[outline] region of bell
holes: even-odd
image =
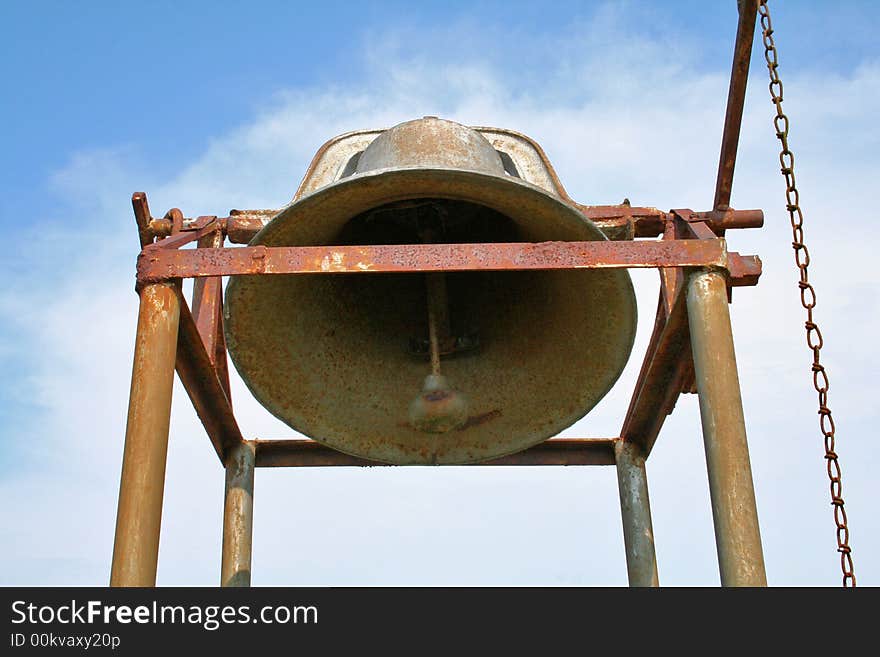
[[[232,360],[251,392],[273,414],[299,432],[338,451],[391,464],[464,464],[515,453],[553,436],[586,415],[610,389],[627,363],[635,334],[636,306],[631,281],[625,270],[582,270],[372,274],[242,276],[229,279],[224,310],[226,337]],[[606,236],[568,201],[520,178],[480,132],[450,121],[429,117],[400,124],[383,132],[339,169],[340,178],[286,205],[252,240],[249,245],[286,246],[572,241],[604,240]]]

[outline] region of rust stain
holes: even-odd
[[[469,417],[456,431],[463,431],[471,427],[481,425],[494,419],[501,416],[502,412],[498,409],[496,409],[486,413]]]

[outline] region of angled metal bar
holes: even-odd
[[[204,225],[187,228],[172,234],[172,235],[152,244],[147,245],[141,253],[163,252],[169,250],[176,250],[183,246],[192,242],[197,241],[217,230],[219,225],[216,221],[216,217],[210,217],[208,222]]]
[[[222,277],[208,277],[194,279],[192,299],[192,313],[210,360],[216,371],[227,398],[231,402],[228,367],[222,320]],[[198,248],[223,248],[224,238],[219,226],[215,224],[215,230],[199,239]],[[214,218],[199,218],[209,220]]]
[[[714,202],[712,207],[716,210],[726,209],[730,203],[735,166],[750,62],[757,14],[757,0],[739,0],[739,16],[730,81],[727,106],[722,138]]]
[[[660,268],[660,292],[654,328],[640,373],[637,380],[621,432],[624,441],[636,443],[645,457],[649,455],[666,418],[673,410],[679,395],[687,386],[689,374],[692,369],[689,346],[689,339],[683,291],[686,272],[683,268]],[[673,211],[665,223],[662,240],[678,240],[692,237],[689,224]]]
[[[590,439],[551,439],[517,453],[468,465],[491,466],[588,465],[612,465],[616,464],[614,446],[619,438],[594,438]],[[256,440],[256,467],[313,467],[336,466],[389,466],[389,464],[348,455],[311,440]]]
[[[231,405],[187,304],[179,287],[175,286],[180,302],[180,320],[178,338],[176,367],[177,372],[208,435],[221,461],[225,463],[227,451],[244,441],[232,411]]]
[[[649,456],[667,415],[671,413],[682,390],[687,370],[689,339],[686,302],[682,287],[679,287],[668,316],[663,316],[664,299],[659,300],[658,316],[649,345],[621,431],[622,440],[635,443],[641,448],[645,456]]]

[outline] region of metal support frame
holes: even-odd
[[[766,581],[728,308],[730,287],[756,285],[762,267],[758,257],[729,253],[722,238],[728,229],[761,227],[764,214],[759,210],[732,210],[729,205],[758,0],[739,0],[740,11],[713,209],[705,212],[629,206],[577,206],[583,214],[610,235],[637,238],[663,236],[661,241],[557,242],[538,244],[444,244],[267,248],[263,247],[223,248],[224,242],[247,243],[277,212],[270,210],[231,211],[229,217],[186,217],[174,208],[161,219],[151,218],[145,194],[136,192],[132,200],[142,250],[138,260],[138,289],[141,296],[111,576],[112,586],[155,586],[173,372],[175,368],[226,471],[221,583],[225,586],[250,585],[254,468],[265,467],[381,466],[386,464],[355,458],[309,440],[244,440],[232,411],[222,320],[221,276],[449,271],[651,267],[660,270],[661,288],[655,325],[619,438],[551,439],[532,448],[478,465],[616,465],[629,579],[632,586],[656,586],[658,582],[645,464],[665,420],[682,392],[699,392],[701,414],[722,585],[766,585]],[[180,278],[195,278],[192,313],[181,292]],[[198,248],[179,250],[192,241]]]
[[[661,292],[655,328],[619,438],[553,439],[521,452],[477,465],[617,465],[629,580],[633,586],[652,586],[658,583],[644,462],[679,394],[693,389],[694,363],[690,357],[690,334],[705,311],[686,292],[686,272],[707,272],[698,276],[722,276],[721,298],[726,311],[728,285],[756,285],[762,265],[757,257],[728,252],[725,243],[711,227],[710,214],[678,209],[664,214],[661,241],[512,243],[508,244],[432,244],[387,246],[263,247],[223,248],[223,224],[214,217],[201,217],[190,227],[185,227],[178,210],[168,213],[177,228],[169,237],[145,245],[138,259],[138,287],[148,299],[158,288],[177,302],[176,369],[227,472],[221,583],[225,586],[247,586],[250,581],[251,540],[254,468],[265,467],[381,466],[385,464],[347,455],[310,440],[244,440],[232,413],[221,316],[222,297],[221,276],[357,273],[361,274],[430,271],[520,270],[653,267],[661,272]],[[753,546],[744,554],[724,523],[717,528],[723,572],[727,573],[727,554],[748,564],[754,562]],[[191,313],[178,281],[185,276],[196,279]],[[699,377],[703,397],[718,396],[734,405],[732,391],[707,387]],[[113,584],[155,582],[155,559],[151,579],[114,577]],[[757,579],[723,575],[724,583],[755,583]],[[167,442],[167,409],[157,402],[152,416],[164,415],[165,437]],[[147,201],[140,193],[133,198],[136,208]],[[712,343],[724,337],[712,332],[705,339]],[[139,341],[157,340],[149,333],[139,334]],[[158,517],[151,538],[158,546]],[[708,376],[704,360],[700,360],[700,377]],[[198,243],[195,249],[179,249],[190,242]],[[729,210],[724,216],[737,217],[739,211]],[[718,509],[734,507],[719,501]],[[707,445],[720,442],[707,436]],[[732,359],[725,367],[736,371]],[[712,486],[723,490],[727,481]],[[758,211],[745,212],[752,218]]]

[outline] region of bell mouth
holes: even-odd
[[[636,303],[628,273],[620,270],[561,270],[444,273],[448,290],[449,338],[442,360],[442,375],[467,398],[467,418],[441,434],[425,432],[413,426],[409,407],[428,374],[425,274],[354,274],[232,277],[227,287],[224,312],[227,341],[233,362],[254,396],[271,412],[294,429],[339,451],[373,460],[397,464],[451,464],[476,462],[520,451],[558,433],[588,413],[613,385],[628,360],[635,332]],[[415,167],[357,174],[328,186],[288,206],[253,239],[252,245],[410,244],[423,242],[425,228],[437,231],[431,241],[451,243],[573,241],[605,239],[601,232],[567,203],[531,185],[512,178],[467,171]]]
[[[365,211],[348,220],[328,245],[365,245],[443,243],[492,243],[521,241],[521,233],[511,218],[491,208],[473,202],[429,197],[388,203]]]

